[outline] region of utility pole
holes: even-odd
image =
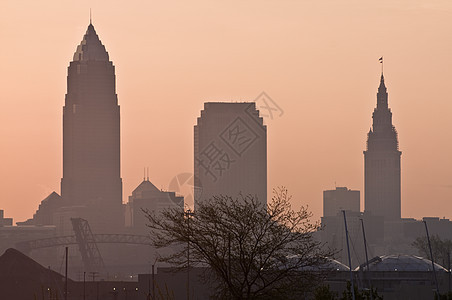
[[[68,248],[66,245],[65,250],[65,296],[65,300],[69,299],[68,298]]]
[[[228,273],[229,281],[231,281],[231,233],[228,233]]]
[[[232,287],[231,270],[231,234],[229,231],[228,236],[228,280],[230,284],[230,287],[231,287]],[[231,300],[232,298],[232,293],[231,288],[229,290],[229,294]]]
[[[147,299],[150,300],[151,300],[151,277],[149,274],[148,279],[148,295]],[[154,296],[153,294],[152,299],[154,300]],[[149,260],[149,264],[151,263]],[[150,271],[151,273],[151,270]]]
[[[86,273],[84,270],[83,275],[83,300],[86,300]]]
[[[152,267],[152,296],[153,298],[151,299],[155,300],[155,278],[154,265],[156,264],[153,264]]]
[[[96,291],[97,295],[96,299],[99,300],[99,284],[97,281],[96,286]],[[95,278],[98,274],[98,272],[90,272],[90,273],[92,276],[92,280],[94,283],[95,279]]]

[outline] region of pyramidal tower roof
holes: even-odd
[[[386,88],[384,80],[384,77],[383,72],[381,75],[379,89],[378,87],[378,91],[386,92]]]
[[[135,194],[140,193],[144,191],[160,192],[160,190],[153,184],[148,180],[150,179],[145,179],[132,193],[135,195]]]
[[[74,54],[73,61],[89,61],[93,60],[98,61],[109,61],[109,57],[108,53],[105,48],[105,47],[101,42],[95,30],[93,25],[90,23],[85,34],[81,43],[77,46],[77,50]]]

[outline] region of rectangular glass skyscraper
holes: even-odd
[[[239,103],[207,102],[194,128],[194,158],[195,194],[195,209],[197,201],[208,201],[214,196],[224,195],[236,198],[240,192],[243,196],[252,195],[265,205],[267,201],[267,129],[254,103],[246,102]]]

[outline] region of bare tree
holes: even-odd
[[[432,252],[434,260],[434,262],[439,264],[446,268],[450,269],[450,256],[452,248],[452,241],[448,239],[443,240],[437,235],[432,235],[430,238],[432,248]],[[431,259],[428,244],[427,238],[425,236],[416,238],[412,244],[418,251],[419,255],[425,258]]]
[[[159,215],[146,210],[154,246],[160,248],[172,246],[179,250],[161,259],[180,268],[197,265],[208,266],[216,281],[216,297],[224,299],[297,299],[313,290],[323,277],[322,267],[328,268],[326,257],[332,254],[313,238],[313,233],[319,228],[319,224],[310,222],[311,213],[304,206],[295,212],[292,208],[286,188],[275,189],[272,201],[266,206],[251,196],[241,196],[236,199],[225,196],[219,196],[199,204],[195,212],[187,214],[176,210],[167,210]]]

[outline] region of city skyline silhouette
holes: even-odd
[[[406,6],[385,1],[378,4],[359,4],[348,0],[341,5],[330,2],[326,4],[252,1],[245,3],[233,2],[216,6],[204,0],[190,4],[143,6],[93,7],[93,22],[116,67],[117,92],[121,109],[121,172],[124,201],[141,181],[143,167],[150,167],[149,178],[159,188],[167,189],[171,179],[183,172],[193,172],[193,127],[205,101],[254,101],[264,91],[285,113],[264,119],[268,129],[268,196],[274,186],[285,185],[292,195],[295,206],[308,204],[317,220],[321,215],[323,190],[344,186],[364,193],[364,165],[363,156],[380,75],[379,56],[385,56],[385,74],[394,123],[399,133],[400,148],[403,152],[402,167],[402,217],[434,216],[452,218],[450,200],[452,196],[452,143],[449,137],[452,123],[448,114],[452,109],[448,88],[452,78],[450,53],[452,42],[447,39],[448,18],[452,10],[452,4],[438,2],[428,6],[422,0]],[[0,49],[0,57],[4,63],[1,79],[3,93],[0,117],[2,146],[2,210],[17,223],[31,217],[41,201],[53,191],[60,193],[59,180],[62,176],[62,110],[66,85],[67,64],[86,29],[90,4],[83,2],[75,7],[55,3],[50,11],[36,4],[25,7],[12,3],[1,4],[8,14],[1,24],[1,36],[8,46]]]

